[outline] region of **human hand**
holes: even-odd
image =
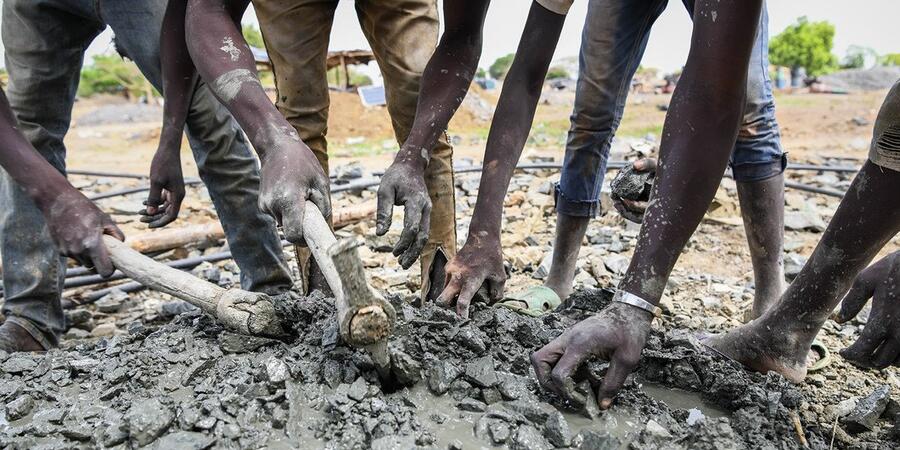
[[[327,222],[332,214],[329,193],[329,180],[315,156],[306,145],[300,143],[295,146],[287,146],[267,150],[261,161],[261,180],[259,206],[262,211],[271,215],[283,229],[285,237],[291,243],[305,245],[303,229],[304,210],[307,199],[315,204]]]
[[[439,305],[449,308],[455,304],[457,313],[461,318],[468,318],[471,301],[483,284],[487,283],[487,294],[490,302],[498,301],[502,297],[507,276],[504,266],[499,240],[495,237],[486,236],[486,232],[480,232],[470,235],[466,243],[445,267],[446,277],[446,286],[435,302]]]
[[[531,362],[540,384],[545,388],[578,405],[584,405],[585,399],[575,389],[576,382],[572,377],[581,364],[591,357],[598,357],[609,362],[609,367],[597,392],[597,400],[601,409],[609,408],[615,396],[624,384],[626,378],[637,365],[646,342],[653,316],[648,312],[623,303],[613,303],[605,309],[573,326],[557,338],[531,355]]]
[[[646,210],[649,205],[649,201],[632,200],[620,197],[620,196],[613,194],[612,197],[614,207],[625,219],[637,223],[641,223]],[[638,160],[633,163],[633,168],[640,173],[651,173],[655,175],[657,168],[657,160],[650,158],[644,158]]]
[[[840,311],[835,318],[837,322],[842,323],[854,318],[872,297],[873,301],[868,320],[859,337],[853,344],[839,352],[843,357],[852,363],[861,367],[882,369],[892,365],[900,367],[900,251],[896,251],[872,265],[859,274],[852,287],[843,300]]]
[[[391,226],[393,206],[401,204],[404,208],[404,219],[403,230],[398,241],[393,250],[393,255],[399,257],[399,262],[404,269],[408,269],[415,261],[428,241],[431,210],[432,204],[425,184],[423,170],[410,163],[395,161],[385,172],[381,179],[380,185],[378,190],[376,235],[385,235]]]
[[[185,196],[185,190],[180,158],[178,151],[172,151],[161,144],[152,161],[150,175],[150,190],[144,204],[146,208],[140,211],[141,217],[141,222],[148,223],[148,228],[156,228],[163,227],[177,219],[181,204]]]
[[[107,234],[121,241],[125,239],[124,235],[109,216],[101,211],[96,205],[75,189],[70,187],[54,199],[43,212],[51,235],[61,254],[74,259],[87,268],[93,268],[103,277],[110,277],[116,270],[102,241],[102,235]]]

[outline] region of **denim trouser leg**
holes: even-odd
[[[103,25],[91,10],[92,1],[4,0],[2,11],[2,32],[6,66],[9,76],[7,95],[19,122],[20,129],[36,149],[58,170],[65,172],[65,150],[63,138],[68,129],[84,51],[92,39],[103,30]],[[43,216],[30,199],[5,172],[0,169],[0,242],[2,248],[4,296],[3,312],[9,319],[23,318],[35,325],[39,331],[26,327],[41,342],[55,344],[55,337],[65,326],[60,300],[66,260],[61,257],[50,236]]]
[[[560,181],[556,193],[556,207],[559,213],[577,217],[593,217],[598,213],[600,194],[612,139],[621,119],[631,81],[643,55],[652,25],[665,8],[667,0],[636,1],[616,0],[591,0],[588,5],[579,58],[580,67],[574,106]]]
[[[750,182],[764,180],[780,174],[784,171],[786,164],[780,139],[780,132],[775,116],[775,108],[771,82],[768,71],[769,66],[768,53],[768,21],[767,8],[764,2],[749,65],[744,113],[741,126],[730,161],[735,181]],[[689,12],[693,12],[695,0],[682,0]]]
[[[605,174],[611,140],[620,122],[631,80],[642,58],[652,24],[665,7],[666,1],[592,0],[589,5],[582,41],[579,78],[563,168],[556,194],[557,210],[563,214],[580,217],[593,217],[598,213],[600,191]],[[749,69],[745,111],[742,126],[730,160],[736,181],[757,181],[780,174],[786,165],[780,142],[780,134],[774,114],[774,104],[768,72],[767,14],[763,11]],[[689,12],[693,13],[694,0],[682,0]]]
[[[241,270],[242,289],[277,294],[291,289],[292,283],[273,218],[258,209],[259,181],[259,169],[257,161],[237,123],[212,94],[205,83],[200,82],[195,92],[187,120],[187,131],[190,144],[201,178],[209,191],[236,262]],[[117,49],[135,62],[151,83],[159,89],[161,85],[161,72],[159,56],[159,33],[166,4],[166,0],[102,0],[100,13],[114,31]]]

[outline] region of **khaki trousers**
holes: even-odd
[[[328,174],[328,163],[326,135],[329,104],[329,92],[326,75],[326,56],[337,0],[252,0],[273,66],[277,92],[276,106],[312,150]],[[387,106],[398,143],[403,144],[409,135],[415,115],[421,75],[437,43],[439,28],[436,0],[387,0],[373,1],[357,0],[355,6],[360,25],[370,44],[384,80]],[[423,277],[422,288],[423,296],[430,286],[429,269],[439,248],[450,258],[456,253],[455,197],[452,164],[452,148],[444,135],[434,149],[425,176],[426,185],[433,205],[429,240],[420,259]]]

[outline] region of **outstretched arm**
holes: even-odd
[[[180,152],[184,127],[196,83],[196,71],[188,51],[185,36],[185,19],[187,0],[170,0],[163,19],[160,46],[163,92],[165,100],[163,109],[164,117],[158,148],[151,163],[150,188],[142,215],[141,221],[149,224],[150,228],[162,227],[176,219],[185,195],[183,176],[181,167]]]
[[[28,195],[43,214],[51,235],[61,254],[73,258],[86,267],[94,267],[101,276],[111,276],[115,269],[101,238],[104,233],[124,241],[124,236],[112,220],[69,183],[65,177],[34,149],[17,127],[17,121],[2,90],[0,90],[0,164]]]
[[[306,200],[312,201],[326,218],[331,216],[328,179],[312,152],[301,140],[293,128],[276,109],[259,82],[252,53],[241,33],[239,23],[250,0],[187,0],[183,15],[184,38],[178,40],[164,33],[164,39],[171,39],[172,50],[182,41],[185,46],[172,51],[174,61],[164,61],[164,65],[183,61],[185,48],[199,76],[208,83],[212,91],[236,119],[250,140],[261,161],[261,173],[260,208],[283,226],[286,239],[294,243],[303,243],[303,217]],[[165,72],[172,82],[185,81],[184,75],[191,72],[176,68],[171,68]],[[190,104],[189,95],[182,95],[177,88],[165,95],[176,95],[181,104]],[[177,27],[179,12],[172,9],[172,26]],[[172,121],[176,126],[184,121]]]
[[[397,154],[393,163],[386,171],[379,186],[377,223],[376,234],[383,235],[390,229],[393,205],[404,205],[404,229],[392,253],[399,257],[401,266],[409,268],[418,257],[428,238],[431,203],[424,181],[424,173],[430,159],[430,153],[466,95],[477,68],[482,48],[483,24],[490,0],[461,0],[444,4],[445,30],[435,51],[425,68],[420,85],[416,116],[409,136]]]
[[[547,71],[562,29],[565,16],[552,12],[535,2],[531,7],[515,58],[505,79],[503,88],[489,133],[478,197],[465,246],[447,265],[448,284],[437,301],[445,305],[456,304],[459,315],[467,316],[471,298],[486,280],[489,294],[494,299],[501,297],[506,277],[503,267],[500,245],[500,232],[503,202],[511,178],[528,136]]]
[[[561,395],[577,401],[569,387],[576,369],[586,359],[595,356],[611,362],[597,395],[601,408],[608,408],[629,374],[637,364],[649,333],[652,316],[650,309],[658,303],[671,271],[686,242],[699,224],[718,186],[735,142],[741,117],[749,61],[761,9],[762,0],[698,0],[695,7],[691,49],[683,75],[673,96],[662,134],[659,165],[650,203],[643,221],[637,247],[628,271],[619,287],[621,291],[636,296],[651,304],[645,309],[617,301],[596,315],[581,322],[532,355],[532,363],[541,384]]]

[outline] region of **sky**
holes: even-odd
[[[895,23],[900,14],[900,0],[860,0],[849,2],[845,0],[776,0],[769,3],[770,35],[775,35],[804,14],[811,20],[826,20],[834,24],[836,28],[834,52],[841,58],[851,44],[872,47],[878,54],[900,52],[900,34]],[[643,66],[661,68],[665,73],[677,70],[684,64],[689,48],[690,20],[681,2],[672,0],[653,28],[643,62]],[[493,0],[486,19],[484,46],[480,66],[487,67],[498,57],[515,51],[531,3],[524,0]],[[339,2],[331,37],[330,50],[369,49],[368,44],[359,27],[352,1],[345,0]],[[576,0],[567,18],[554,59],[577,56],[587,8],[587,1]],[[114,51],[110,42],[112,34],[108,29],[89,47],[89,55]],[[256,23],[256,16],[250,10],[244,18],[244,23]]]

